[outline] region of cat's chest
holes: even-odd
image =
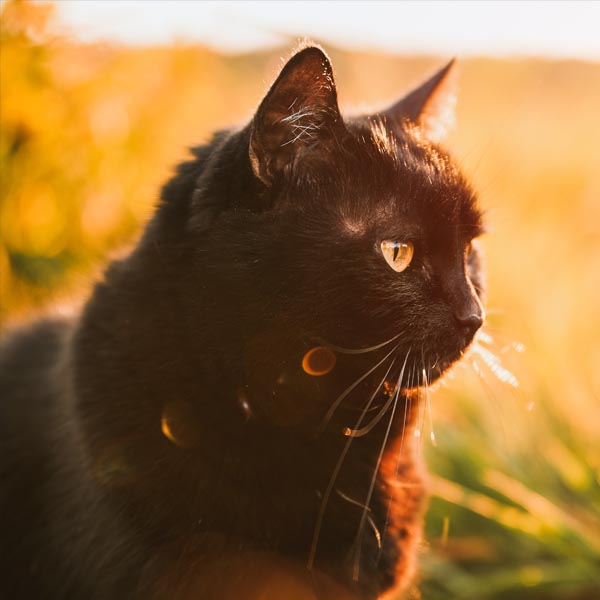
[[[363,600],[368,597],[351,591],[328,575],[317,570],[308,570],[305,563],[262,552],[239,551],[235,552],[221,552],[214,556],[207,556],[202,553],[179,558],[170,564],[152,586],[151,594],[154,600],[236,600],[339,600]]]

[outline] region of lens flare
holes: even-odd
[[[305,372],[312,376],[322,376],[331,372],[335,366],[336,362],[336,355],[331,349],[324,346],[320,346],[313,348],[304,355],[302,362],[302,367]]]
[[[200,436],[200,432],[195,422],[193,412],[190,406],[185,403],[175,401],[167,403],[164,407],[161,418],[161,430],[164,436],[175,445],[181,448],[191,448],[198,445]]]

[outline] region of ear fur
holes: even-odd
[[[337,93],[330,61],[319,47],[309,46],[296,53],[287,63],[265,97],[253,119],[249,152],[251,164],[255,175],[267,185],[271,185],[273,181],[285,168],[306,155],[326,152],[332,145],[336,129],[343,126],[337,103]]]
[[[443,136],[447,128],[454,120],[454,116],[456,77],[455,58],[417,88],[385,110],[376,116],[383,117],[391,129],[401,129],[404,121],[407,120],[420,127],[426,137],[434,141],[439,141]]]

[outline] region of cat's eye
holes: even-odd
[[[381,250],[384,257],[389,266],[397,272],[403,272],[410,264],[414,254],[414,245],[410,242],[400,242],[387,240],[381,241]]]

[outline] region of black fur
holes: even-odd
[[[208,145],[200,147],[163,190],[161,201],[137,248],[128,258],[112,263],[77,320],[42,321],[7,338],[0,352],[3,463],[1,492],[3,589],[18,598],[235,598],[253,598],[247,574],[235,558],[269,564],[266,572],[285,571],[282,560],[329,598],[325,578],[354,598],[375,598],[390,588],[402,588],[409,577],[419,536],[423,493],[413,459],[413,426],[423,370],[434,381],[460,356],[476,330],[462,318],[482,311],[477,295],[482,293],[479,263],[470,241],[481,232],[481,220],[473,192],[445,152],[424,139],[417,120],[388,129],[386,117],[362,117],[344,122],[339,114],[330,64],[320,49],[309,47],[296,54],[284,69],[249,126],[239,131],[218,133]],[[317,544],[312,542],[323,496],[357,415],[390,364],[385,362],[352,391],[326,424],[322,419],[339,394],[399,344],[389,380],[394,382],[407,355],[407,364],[386,454],[376,479],[369,515],[384,538],[381,552],[371,528],[356,538],[362,511],[388,425],[386,417],[367,435],[353,440],[326,507]],[[329,343],[354,349],[374,345],[399,335],[392,344],[366,354],[339,354],[331,374],[315,378],[301,369],[302,357],[312,347]],[[413,242],[416,254],[407,270],[396,274],[383,259],[378,245],[385,239]],[[182,438],[174,444],[160,428],[166,410]],[[311,572],[304,571],[312,547],[314,559]],[[361,547],[358,577],[355,568],[357,543]],[[382,390],[376,399],[378,407],[388,399]]]

